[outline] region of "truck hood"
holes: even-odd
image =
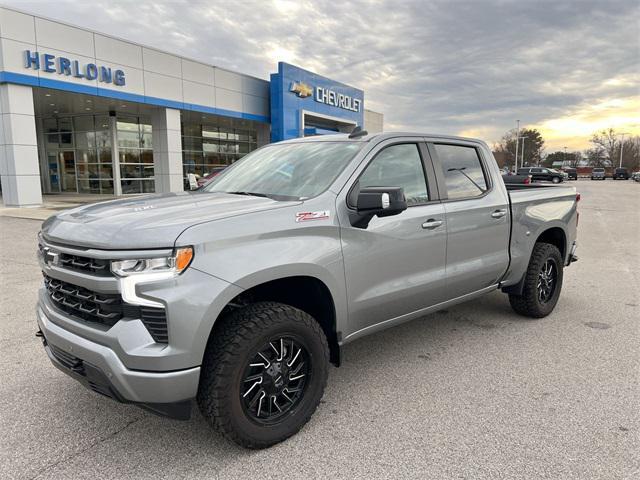
[[[240,215],[281,208],[302,203],[297,201],[277,201],[267,198],[220,193],[194,192],[158,194],[128,199],[122,199],[87,205],[65,211],[51,217],[44,222],[42,230],[45,237],[49,241],[78,246],[111,250],[161,248],[172,247],[178,236],[186,229],[194,225]]]

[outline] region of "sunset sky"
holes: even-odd
[[[3,4],[79,25],[266,79],[276,70],[278,61],[286,61],[365,90],[365,106],[385,114],[385,130],[412,130],[477,136],[492,144],[520,118],[522,126],[540,128],[547,142],[547,153],[561,148],[584,149],[593,131],[613,127],[621,132],[640,134],[640,3],[636,0],[620,1],[470,1],[358,2],[316,1],[168,2],[140,0],[132,3],[113,0],[39,2],[8,0]]]

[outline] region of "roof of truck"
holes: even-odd
[[[279,143],[322,142],[349,141],[366,142],[374,140],[383,140],[388,138],[403,137],[427,137],[431,139],[459,141],[467,141],[484,143],[483,141],[475,138],[447,135],[419,132],[385,132],[359,136],[351,139],[348,134],[335,134],[312,136],[287,140]]]

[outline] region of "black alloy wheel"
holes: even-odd
[[[244,378],[240,388],[241,401],[246,415],[254,421],[261,424],[273,424],[286,417],[287,413],[299,404],[304,395],[307,383],[311,380],[311,361],[308,351],[301,339],[288,336],[282,336],[270,341],[257,351],[245,369]]]
[[[522,284],[522,290],[521,294],[509,293],[509,300],[512,307],[519,314],[532,318],[542,318],[550,314],[554,309],[558,301],[562,286],[563,278],[563,258],[559,250],[555,245],[541,242],[535,244]]]
[[[537,290],[538,292],[538,299],[541,304],[545,304],[552,298],[555,291],[558,268],[553,258],[548,258],[542,267],[538,276]]]
[[[284,440],[298,432],[309,420],[318,406],[323,394],[327,380],[329,363],[329,346],[323,328],[311,315],[290,305],[269,301],[251,303],[233,310],[217,321],[209,339],[203,360],[197,398],[200,411],[213,427],[235,443],[248,448],[266,448]]]

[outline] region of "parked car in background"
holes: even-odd
[[[549,169],[554,173],[558,173],[562,175],[563,179],[563,181],[567,181],[568,179],[568,174],[564,171],[563,170]]]
[[[564,168],[563,170],[565,174],[566,172],[567,178],[567,180],[576,180],[578,179],[577,170],[576,168]]]
[[[591,176],[591,180],[604,180],[606,179],[606,175],[605,170],[604,168],[593,168],[592,171]]]
[[[502,178],[505,184],[524,184],[526,185],[531,183],[532,179],[532,175],[527,175],[513,174],[511,171],[501,170]]]
[[[564,176],[559,172],[552,169],[541,167],[523,167],[518,170],[518,175],[532,175],[532,182],[541,181],[549,181],[555,183],[559,183],[564,180]]]
[[[617,179],[628,180],[631,176],[627,169],[622,167],[623,168],[617,168],[614,170],[613,177],[612,175],[613,180],[619,180]]]
[[[197,180],[198,187],[201,187],[207,184],[212,180],[226,168],[226,166],[221,166],[223,167],[216,167],[211,170],[208,174],[202,177]]]
[[[636,171],[638,172],[634,172],[631,177],[634,181],[639,182],[640,182],[640,171]]]

